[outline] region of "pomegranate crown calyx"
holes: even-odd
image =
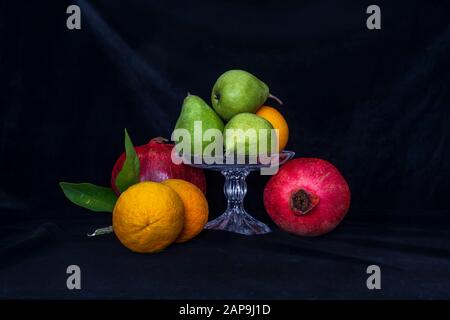
[[[303,189],[300,189],[292,193],[290,203],[291,208],[296,215],[304,215],[310,212],[319,202],[319,198],[316,194],[307,191]]]
[[[169,140],[163,137],[157,137],[152,139],[148,142],[151,143],[156,143],[165,144],[169,144]]]

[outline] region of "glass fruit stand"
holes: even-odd
[[[254,235],[263,234],[271,232],[270,228],[265,224],[251,216],[244,208],[244,200],[247,190],[246,178],[250,172],[263,169],[275,165],[281,166],[296,155],[293,151],[282,151],[279,155],[276,163],[270,162],[266,164],[257,161],[254,163],[240,163],[227,164],[226,161],[220,161],[224,164],[208,164],[208,161],[188,161],[189,165],[199,168],[216,171],[220,171],[225,178],[224,189],[224,193],[227,200],[227,208],[223,214],[206,224],[205,229],[222,230],[248,235]]]

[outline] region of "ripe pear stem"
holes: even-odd
[[[275,96],[271,94],[270,93],[268,97],[275,100],[276,101],[281,105],[283,105],[283,102],[280,100],[282,99],[280,99]]]

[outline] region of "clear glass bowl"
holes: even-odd
[[[229,164],[209,164],[204,161],[189,161],[191,166],[204,169],[219,171],[225,176],[224,191],[227,201],[227,209],[222,215],[206,224],[205,229],[223,230],[248,235],[252,235],[263,234],[271,232],[270,227],[251,216],[244,208],[244,200],[247,190],[246,178],[249,173],[264,168],[268,168],[271,164],[263,164],[259,162],[253,163]],[[278,165],[280,166],[295,156],[294,151],[282,151],[279,155]]]

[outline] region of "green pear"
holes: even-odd
[[[255,113],[258,108],[270,97],[275,98],[280,104],[281,101],[269,93],[269,88],[266,84],[250,73],[242,70],[229,70],[221,75],[217,80],[212,90],[211,97],[212,105],[215,110],[224,120],[228,120],[239,113]]]
[[[276,146],[271,146],[272,141],[271,136],[271,131],[273,127],[269,121],[261,117],[251,113],[240,113],[233,117],[226,125],[224,129],[225,153],[227,155],[247,155],[254,156],[264,154],[272,154],[271,149],[275,150]],[[266,143],[260,140],[261,137],[265,137]],[[265,131],[260,131],[262,129]]]
[[[184,99],[181,112],[175,126],[175,129],[186,129],[190,135],[191,147],[191,154],[199,155],[207,145],[211,143],[211,141],[203,141],[203,135],[207,129],[216,129],[222,132],[224,127],[224,123],[211,107],[201,98],[197,96],[188,94],[186,98]],[[194,148],[196,140],[201,142],[201,150]],[[195,129],[197,125],[197,131]]]

